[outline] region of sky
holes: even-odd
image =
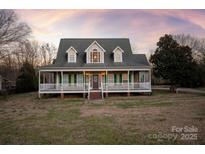
[[[15,10],[21,21],[27,23],[31,27],[33,32],[32,35],[33,38],[40,41],[52,43],[58,47],[61,38],[129,38],[133,49],[135,53],[144,53],[148,55],[156,48],[156,43],[159,39],[159,37],[165,34],[189,34],[196,37],[205,37],[205,10],[145,10],[139,9],[141,10]]]

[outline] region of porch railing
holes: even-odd
[[[139,82],[135,83],[133,82],[131,83],[103,83],[103,91],[115,91],[130,90],[150,90],[151,88],[151,83],[149,82]]]
[[[135,83],[131,82],[133,83],[101,83],[101,89],[103,92],[108,91],[123,91],[131,90],[129,91],[136,90],[150,90],[151,88],[151,83],[149,82],[141,82]],[[40,84],[40,91],[89,91],[91,87],[90,88],[90,83],[73,83],[63,84],[59,83],[55,84],[49,84],[45,83],[47,84]]]
[[[42,91],[83,91],[88,90],[89,84],[87,83],[70,83],[64,84],[66,83],[60,84],[62,83],[53,84],[43,83],[45,84],[40,84],[40,86],[39,90]]]

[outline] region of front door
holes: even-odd
[[[98,89],[99,88],[98,81],[98,75],[93,75],[93,89]]]

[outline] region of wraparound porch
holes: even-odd
[[[44,71],[40,70],[39,73],[39,98],[40,94],[44,94],[49,93],[51,94],[58,93],[62,94],[67,93],[81,93],[85,94],[89,99],[90,92],[95,91],[99,91],[102,95],[102,99],[104,94],[111,93],[119,93],[142,92],[146,92],[151,93],[151,77],[150,70],[115,70],[85,71]]]

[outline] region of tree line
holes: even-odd
[[[51,64],[53,60],[56,53],[56,48],[53,44],[45,42],[40,42],[36,40],[32,37],[32,30],[28,24],[21,22],[14,10],[0,10],[0,75],[7,79],[14,81],[18,81],[17,88],[23,89],[20,87],[18,87],[21,80],[26,80],[21,77],[28,77],[25,72],[29,72],[36,75],[35,69],[39,67],[39,66]],[[32,90],[37,88],[29,88]],[[34,80],[37,81],[36,77]],[[33,82],[29,82],[29,84]]]

